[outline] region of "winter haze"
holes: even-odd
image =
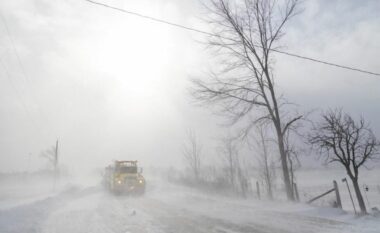
[[[222,140],[235,134],[247,124],[247,119],[231,126],[227,118],[213,106],[200,103],[192,93],[195,79],[208,80],[211,72],[219,68],[221,62],[207,43],[209,38],[206,34],[141,17],[143,15],[206,32],[214,32],[211,24],[206,22],[210,14],[206,6],[212,0],[96,0],[114,9],[83,0],[1,0],[0,6],[0,231],[12,232],[307,232],[376,232],[380,229],[379,212],[370,208],[380,206],[379,162],[366,163],[370,170],[361,167],[360,188],[370,187],[370,191],[362,191],[369,215],[360,218],[356,216],[345,184],[341,181],[348,174],[339,163],[327,167],[304,136],[311,132],[312,124],[321,120],[321,112],[339,108],[356,119],[362,117],[369,123],[374,135],[380,139],[380,0],[305,0],[299,2],[296,14],[285,25],[278,49],[294,54],[376,73],[373,75],[272,52],[274,81],[277,95],[285,98],[299,114],[309,113],[292,142],[299,147],[295,180],[300,191],[299,203],[288,202],[281,169],[280,153],[274,139],[268,139],[268,151],[271,156],[273,177],[273,196],[266,199],[266,187],[262,177],[262,161],[258,156],[262,153],[254,140],[238,140],[236,146],[244,172],[236,168],[235,174],[240,183],[242,176],[247,176],[238,191],[224,187],[238,185],[231,170],[231,178],[214,178],[227,172],[228,159],[221,156],[228,148],[233,155],[235,147],[221,148]],[[116,160],[137,160],[145,178],[137,181],[147,184],[144,196],[132,201],[125,196],[114,195],[105,191],[100,183],[107,183],[107,171],[103,169]],[[192,168],[186,158],[186,146],[192,147],[191,136],[202,155],[199,172],[193,180],[185,178]],[[333,194],[331,200],[323,199],[312,205],[305,204],[308,200],[333,188],[333,178],[341,190],[343,210],[338,209]],[[53,165],[46,157],[47,150],[54,147],[57,139],[59,143],[58,166],[62,176],[60,181],[49,176]],[[76,219],[91,219],[98,224],[86,228]],[[217,188],[209,188],[211,180],[219,182]],[[279,228],[272,228],[272,221],[279,221]],[[120,11],[116,8],[139,14],[135,15]],[[25,186],[17,185],[28,177]],[[125,215],[137,216],[125,221]],[[14,229],[13,221],[22,223]],[[86,178],[79,182],[76,177]],[[299,226],[293,230],[292,224]]]
[[[1,27],[1,99],[1,169],[5,171],[17,171],[42,167],[39,152],[59,138],[61,142],[62,163],[73,169],[80,169],[80,165],[96,167],[130,154],[146,164],[166,164],[177,165],[181,162],[180,145],[188,128],[195,128],[203,139],[212,142],[218,118],[193,105],[186,89],[191,76],[200,75],[209,69],[208,55],[196,40],[197,34],[124,14],[89,4],[84,1],[1,1],[2,22]],[[286,50],[338,63],[377,71],[380,34],[379,1],[305,1],[302,12],[290,22],[284,41]],[[290,101],[308,109],[342,106],[354,114],[364,116],[371,121],[375,131],[379,132],[380,124],[377,120],[380,114],[377,104],[380,98],[380,87],[378,78],[325,66],[281,55],[277,55],[278,87]],[[174,22],[204,29],[208,28],[200,23],[203,8],[195,1],[109,1],[110,4]],[[17,56],[13,47],[17,49]]]

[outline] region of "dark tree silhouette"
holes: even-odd
[[[187,136],[186,140],[183,145],[182,150],[182,154],[186,163],[191,170],[193,174],[195,180],[198,181],[200,177],[201,167],[201,158],[202,146],[197,138],[195,133],[191,130],[187,131]]]
[[[273,69],[273,50],[277,49],[278,43],[284,34],[284,26],[296,13],[297,0],[286,0],[280,3],[274,0],[247,0],[243,1],[221,0],[210,0],[211,6],[207,6],[210,12],[209,22],[214,28],[214,36],[210,36],[208,45],[216,50],[216,55],[220,57],[222,70],[218,74],[212,73],[210,81],[205,82],[199,79],[193,80],[194,87],[193,94],[195,98],[206,104],[218,104],[220,112],[231,118],[232,124],[237,122],[249,116],[253,109],[259,115],[253,120],[251,125],[261,121],[270,121],[276,133],[285,186],[288,199],[295,200],[290,180],[284,141],[284,136],[289,127],[303,116],[291,116],[295,114],[284,113],[282,108],[285,103],[276,92]],[[252,128],[247,125],[247,129]]]
[[[309,142],[313,145],[318,147],[321,156],[325,158],[325,162],[330,163],[337,162],[344,166],[348,175],[352,182],[362,214],[367,214],[366,208],[360,188],[359,183],[359,168],[366,165],[373,159],[379,157],[379,143],[369,126],[361,117],[359,121],[355,121],[350,115],[344,113],[339,109],[336,110],[330,110],[326,113],[322,114],[322,120],[318,125],[314,126],[309,136]]]
[[[273,200],[273,189],[275,177],[275,173],[274,162],[270,153],[268,144],[270,140],[267,135],[265,125],[259,124],[256,128],[257,135],[254,139],[256,145],[258,158],[258,163],[259,167],[258,170],[261,178],[263,179],[267,189],[268,198]]]
[[[52,167],[55,172],[57,171],[58,167],[58,159],[59,161],[58,152],[58,141],[57,139],[55,146],[51,146],[50,148],[43,151],[42,151],[40,155],[48,160],[49,165]]]

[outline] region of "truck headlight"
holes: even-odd
[[[139,180],[139,183],[142,184],[143,182],[143,180]]]
[[[123,182],[121,180],[117,180],[117,183],[120,184]]]

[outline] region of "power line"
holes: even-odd
[[[26,86],[31,86],[31,83],[29,75],[28,75],[19,55],[16,45],[15,41],[9,28],[6,18],[2,13],[0,10],[0,17],[4,25],[6,33],[10,42],[12,48],[15,55],[23,76],[26,83]],[[25,103],[21,97],[20,93],[13,82],[11,76],[4,63],[0,60],[8,78],[15,92],[26,111],[29,116],[29,118],[33,119],[34,124],[37,126],[36,121],[32,118],[30,113],[29,108],[27,108]],[[32,91],[30,91],[31,98],[33,101],[37,106],[37,110],[41,117],[45,119],[45,121],[48,119],[46,114],[42,111],[41,107],[38,103],[36,97]],[[50,130],[49,128],[50,133],[52,134]]]
[[[218,37],[223,38],[221,36],[205,31],[190,27],[175,23],[161,19],[145,15],[139,13],[108,5],[104,3],[98,2],[91,0],[84,0],[86,1],[93,4],[101,6],[118,11],[124,13],[147,19],[153,21],[166,24],[172,26],[199,33],[215,37]],[[275,49],[269,49],[272,51],[281,54],[294,57],[301,59],[310,61],[322,64],[336,67],[349,70],[363,73],[376,76],[380,76],[380,73],[378,73],[374,72],[353,67],[338,64],[318,59],[292,53],[279,50]],[[257,45],[255,46],[262,48],[261,46]]]
[[[20,57],[16,48],[15,43],[12,36],[11,35],[7,22],[5,18],[1,12],[0,13],[0,18],[1,18],[6,30],[6,32],[10,41],[15,54],[19,65],[23,74],[24,78],[29,85],[30,81],[27,75],[26,74],[24,67],[22,64]]]
[[[31,84],[29,76],[26,71],[24,66],[21,61],[21,59],[16,46],[15,40],[14,40],[10,29],[9,29],[7,21],[1,11],[0,12],[0,17],[4,25],[5,29],[6,32],[12,48],[17,60],[17,62],[20,68],[22,75],[23,76],[27,86],[31,87]],[[38,106],[38,108],[37,109],[41,116],[43,116],[44,115],[41,110],[41,109],[36,100],[37,99],[31,90],[30,95],[34,98],[32,98],[34,101]],[[3,63],[4,69],[6,69],[4,64]],[[10,78],[9,74],[8,77]]]
[[[358,68],[346,66],[329,62],[317,59],[304,56],[296,54],[278,50],[276,49],[270,49],[273,51],[282,54],[294,57],[301,59],[308,60],[314,62],[320,63],[325,65],[334,66],[339,68],[346,69],[359,72],[377,76],[380,76],[380,73],[370,72],[372,71],[363,70]]]
[[[33,118],[32,119],[31,114],[28,107],[27,106],[22,96],[19,91],[16,87],[12,80],[11,76],[8,70],[2,60],[3,59],[0,59],[0,63],[3,68],[8,79],[11,85],[14,90],[14,92],[16,95],[18,99],[21,104],[21,105],[24,109],[26,114],[33,122],[35,125],[35,122]]]

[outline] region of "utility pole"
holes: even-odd
[[[295,199],[298,203],[300,201],[299,196],[298,188],[296,183],[293,182],[294,193],[295,195]]]
[[[57,170],[58,160],[58,140],[57,138],[55,150],[54,167],[56,171]]]
[[[56,185],[58,176],[58,148],[59,142],[57,138],[56,143],[54,157],[54,185],[53,189],[55,190]]]
[[[352,197],[348,183],[346,178],[344,178],[343,177],[342,182],[345,182],[347,186],[348,191],[352,202],[355,214],[357,214],[354,202]]]
[[[257,195],[258,199],[261,199],[260,190],[259,182],[257,181],[256,180],[256,185]]]

